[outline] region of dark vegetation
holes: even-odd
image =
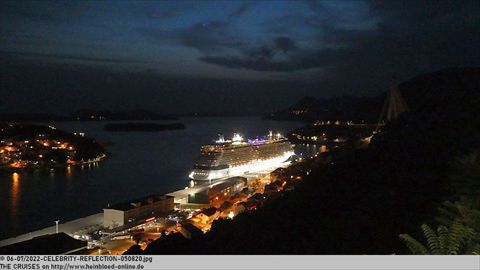
[[[269,201],[257,211],[241,214],[233,220],[216,220],[209,233],[196,239],[187,240],[177,234],[162,237],[148,246],[143,254],[357,254],[464,253],[474,252],[479,235],[470,231],[480,228],[479,201],[478,193],[480,180],[478,150],[480,146],[480,117],[477,112],[480,107],[480,68],[446,70],[421,76],[400,85],[400,88],[411,110],[401,115],[398,119],[388,123],[365,150],[344,150],[341,155],[332,152],[332,162],[326,164],[314,161],[304,166],[312,172],[308,175],[303,174],[303,181],[295,191],[282,193],[279,199]],[[420,229],[421,224],[431,224],[435,229],[440,224],[436,235],[428,234],[426,247],[430,250],[422,249]],[[405,240],[405,233],[410,234],[412,239]],[[141,253],[133,248],[130,253]],[[403,235],[403,243],[398,235]]]
[[[147,132],[159,131],[172,130],[185,129],[185,128],[184,124],[180,123],[163,124],[151,123],[109,123],[111,124],[106,124],[104,125],[104,129],[108,131],[149,131]]]
[[[362,122],[370,123],[378,120],[379,112],[381,109],[385,95],[381,95],[377,97],[360,97],[346,96],[330,98],[318,98],[307,96],[303,98],[293,105],[286,109],[275,112],[264,117],[267,119],[286,121],[303,121],[308,122],[318,120],[336,120]]]

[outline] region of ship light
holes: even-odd
[[[232,139],[233,142],[239,142],[243,141],[243,137],[237,133],[234,133],[234,135]]]
[[[224,136],[221,134],[219,134],[219,139],[214,142],[219,143],[224,143],[225,141]]]

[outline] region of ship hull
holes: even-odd
[[[268,159],[258,160],[254,160],[246,164],[237,166],[233,166],[228,168],[216,170],[212,170],[194,169],[189,176],[191,180],[198,181],[211,181],[223,178],[238,176],[244,175],[248,173],[252,173],[261,171],[279,166],[288,161],[291,156],[294,155],[294,151],[288,151],[282,155]]]

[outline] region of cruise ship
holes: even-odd
[[[202,146],[200,150],[200,155],[195,164],[194,169],[189,176],[193,181],[211,181],[216,179],[243,175],[250,172],[255,172],[279,165],[289,159],[294,153],[292,144],[280,134],[273,134],[270,132],[265,138],[261,138],[244,140],[239,134],[235,134],[231,140],[225,140],[223,135],[219,135],[219,139],[214,143]]]

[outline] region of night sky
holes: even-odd
[[[264,112],[288,106],[305,95],[324,97],[347,95],[373,96],[386,90],[389,78],[394,75],[404,80],[420,74],[449,67],[480,66],[480,5],[478,0],[470,1],[233,1],[1,1],[0,6],[0,28],[1,90],[0,111],[45,112],[67,113],[80,108],[113,109],[128,109],[139,107],[165,112],[214,111],[237,111],[246,110]]]

